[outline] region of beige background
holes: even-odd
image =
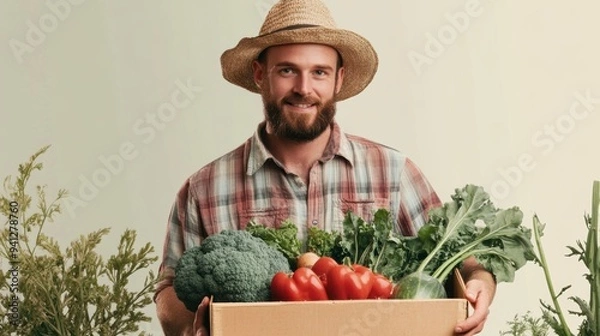
[[[263,117],[259,97],[227,83],[220,77],[219,55],[242,37],[256,34],[273,0],[179,1],[163,2],[76,0],[23,1],[11,0],[0,4],[0,177],[16,173],[16,166],[45,144],[53,145],[43,159],[47,167],[33,182],[48,184],[51,191],[66,187],[76,199],[58,221],[47,228],[58,235],[63,244],[94,229],[111,225],[112,233],[101,249],[108,254],[116,245],[115,239],[126,227],[137,229],[140,243],[150,241],[160,252],[166,217],[176,191],[187,176],[206,163],[243,142]],[[600,2],[594,1],[520,1],[460,0],[425,2],[406,1],[327,1],[338,24],[368,37],[380,54],[380,69],[372,85],[361,95],[340,104],[338,120],[345,130],[399,148],[415,160],[446,201],[455,188],[471,182],[486,187],[499,207],[520,206],[528,226],[535,212],[547,223],[545,241],[557,288],[573,283],[572,295],[588,296],[582,268],[574,258],[565,258],[566,247],[584,238],[583,214],[589,211],[592,180],[600,178],[600,157],[598,147],[600,120],[600,50],[598,42]],[[530,310],[539,314],[538,299],[549,300],[540,269],[531,264],[517,273],[516,282],[500,285],[484,335],[496,335],[515,314]],[[143,328],[160,335],[157,319]],[[154,319],[154,305],[147,310]],[[585,105],[579,97],[591,97]],[[566,308],[573,309],[571,302],[564,302]]]

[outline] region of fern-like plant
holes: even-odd
[[[106,257],[95,251],[111,228],[103,228],[81,236],[63,249],[56,239],[44,233],[44,225],[55,220],[61,211],[60,200],[67,195],[67,191],[61,189],[53,200],[49,202],[46,196],[46,185],[36,185],[34,196],[30,195],[29,181],[33,173],[43,169],[43,164],[37,160],[50,146],[45,146],[30,157],[28,161],[19,165],[17,177],[8,176],[4,181],[4,193],[0,195],[0,214],[7,217],[0,235],[0,255],[2,263],[2,272],[0,276],[0,335],[65,336],[101,335],[105,336],[134,334],[145,335],[140,329],[140,324],[151,320],[142,310],[152,302],[153,287],[157,279],[154,273],[148,270],[158,258],[154,254],[154,248],[148,243],[136,250],[136,230],[127,229],[122,233],[114,254]],[[138,275],[144,278],[143,284],[134,284],[131,280]]]

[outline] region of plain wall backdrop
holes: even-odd
[[[15,175],[17,166],[44,145],[53,145],[42,158],[46,168],[31,182],[47,184],[50,192],[66,187],[77,201],[47,227],[63,246],[80,235],[108,225],[113,229],[101,248],[102,253],[112,253],[118,236],[126,227],[138,230],[138,243],[151,242],[160,255],[167,216],[176,192],[189,174],[249,138],[263,116],[260,97],[226,82],[221,76],[219,57],[224,50],[234,46],[242,37],[256,35],[273,0],[167,1],[56,0],[40,1],[7,0],[0,7],[0,177]],[[347,132],[361,135],[401,150],[419,165],[445,202],[454,189],[470,183],[484,186],[498,207],[520,206],[524,213],[524,223],[530,227],[534,212],[547,224],[544,240],[556,287],[574,284],[568,294],[587,298],[588,288],[583,276],[584,268],[573,258],[565,258],[566,247],[585,237],[584,214],[590,211],[592,181],[600,178],[600,91],[599,2],[593,0],[569,1],[493,1],[489,0],[409,1],[326,1],[338,25],[368,37],[380,55],[379,71],[371,85],[360,95],[339,104],[337,120]],[[541,269],[532,264],[517,272],[515,283],[501,283],[483,335],[497,335],[514,315],[530,311],[539,316],[539,299],[549,300]],[[142,327],[156,335],[161,335],[152,304],[147,310],[154,322]],[[564,301],[565,308],[574,309],[573,303]]]

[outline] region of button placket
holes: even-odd
[[[322,196],[321,165],[318,163],[311,168],[308,189],[307,200],[307,204],[308,226],[318,227],[323,225],[323,221],[321,217],[323,212],[322,209]]]

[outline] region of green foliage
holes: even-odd
[[[361,218],[350,211],[346,213],[343,223],[343,230],[340,245],[347,256],[343,259],[346,264],[359,264],[370,268],[377,272],[379,271],[379,263],[387,245],[392,236],[394,222],[388,209],[378,209],[374,214],[373,221],[369,222]]]
[[[306,251],[315,253],[320,256],[325,256],[330,257],[339,262],[341,262],[345,256],[341,244],[342,237],[340,233],[336,231],[328,232],[312,225],[308,230],[307,235],[307,244]]]
[[[290,221],[285,221],[277,228],[270,228],[252,221],[246,226],[246,230],[254,236],[261,239],[271,246],[275,248],[285,255],[288,260],[291,269],[296,269],[297,259],[301,255],[302,245],[297,237],[298,231],[298,227]]]
[[[515,315],[513,320],[507,322],[509,329],[504,331],[500,331],[499,335],[504,336],[547,336],[549,331],[549,327],[541,317],[534,317],[529,310],[528,312],[523,315]]]
[[[396,237],[396,239],[388,239],[388,247],[385,252],[387,261],[381,272],[391,279],[396,281],[413,272],[428,274],[438,279],[441,283],[445,283],[451,272],[469,257],[473,257],[495,276],[497,282],[513,282],[516,271],[535,258],[530,230],[522,226],[522,212],[516,207],[505,209],[497,209],[481,186],[467,185],[462,188],[456,189],[450,201],[429,211],[429,220],[419,231],[416,237]]]
[[[589,302],[577,296],[567,297],[578,306],[579,311],[569,311],[569,313],[583,318],[578,330],[577,336],[592,336],[599,335],[600,311],[600,258],[598,254],[600,250],[598,237],[599,225],[600,197],[600,181],[594,181],[593,186],[591,215],[585,215],[585,222],[588,232],[585,242],[577,241],[577,247],[567,246],[570,251],[567,257],[575,256],[585,265],[589,273],[584,275],[590,285]],[[552,305],[540,300],[544,319],[559,336],[570,336],[574,335],[566,321],[566,317],[558,298],[568,290],[570,286],[565,287],[557,294],[554,288],[549,265],[545,257],[542,240],[544,226],[536,215],[534,219],[534,232],[538,249],[538,263],[543,269],[548,289],[552,300]]]
[[[569,310],[567,313],[582,319],[576,335],[581,336],[600,336],[600,286],[600,248],[599,244],[600,196],[600,181],[594,181],[592,191],[592,204],[591,215],[584,216],[584,220],[587,230],[587,236],[585,242],[577,241],[575,246],[566,246],[569,251],[566,257],[574,257],[586,267],[588,272],[584,276],[589,284],[589,300],[574,296],[569,296],[566,300],[573,301],[579,310]],[[566,321],[566,314],[562,307],[561,298],[572,287],[569,284],[557,291],[554,286],[550,266],[546,258],[542,240],[545,226],[535,214],[533,220],[533,229],[537,250],[535,261],[543,270],[547,288],[551,299],[551,303],[540,300],[542,314],[541,318],[533,319],[529,313],[523,316],[516,316],[514,320],[509,323],[511,330],[524,330],[531,325],[531,321],[552,331],[559,336],[574,336],[575,334]],[[518,333],[507,331],[500,335],[523,335]]]
[[[42,336],[124,335],[138,332],[140,323],[152,320],[141,310],[151,303],[154,285],[157,279],[152,271],[145,272],[158,258],[153,256],[154,248],[148,243],[135,250],[136,231],[127,229],[121,236],[115,253],[106,258],[95,251],[110,230],[105,228],[81,236],[62,249],[56,239],[45,234],[43,230],[46,223],[52,222],[61,211],[59,201],[68,194],[61,188],[53,201],[47,202],[45,185],[35,187],[37,207],[33,207],[34,197],[29,194],[28,183],[34,171],[43,169],[43,164],[37,161],[38,157],[47,151],[48,145],[31,156],[29,160],[18,167],[18,175],[15,180],[9,175],[4,181],[5,194],[0,195],[0,213],[7,218],[0,236],[0,255],[3,262],[0,277],[0,335],[12,334]],[[131,279],[145,274],[141,288],[132,289]],[[17,272],[12,265],[18,265]],[[146,335],[142,331],[137,335]]]

